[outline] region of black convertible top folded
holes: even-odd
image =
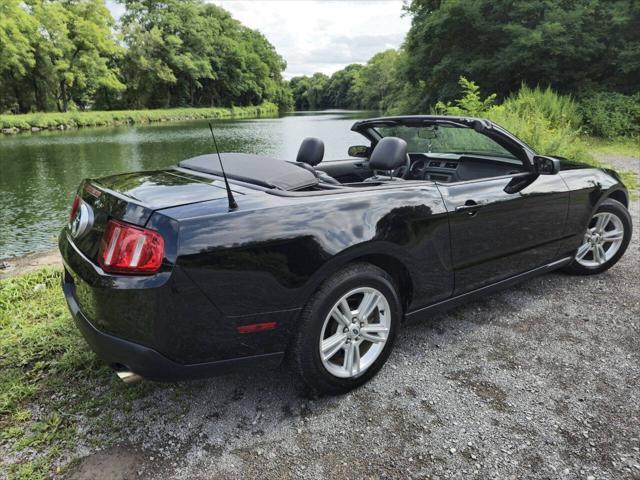
[[[269,188],[277,188],[283,190],[297,190],[313,186],[318,183],[318,179],[312,172],[293,163],[253,154],[239,153],[221,153],[224,164],[225,172],[228,178]],[[216,154],[207,154],[180,161],[178,165],[183,168],[215,175],[222,175],[219,159]]]

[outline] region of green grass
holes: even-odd
[[[640,162],[640,140],[632,138],[621,138],[614,140],[603,139],[591,137],[586,137],[584,141],[592,156],[592,161],[599,164],[604,163],[593,156],[622,156],[635,158],[637,162]],[[639,179],[637,174],[632,171],[615,169],[621,177],[623,182],[630,192],[634,199],[638,197]]]
[[[621,138],[614,140],[610,140],[591,137],[586,140],[590,150],[597,154],[606,155],[614,155],[634,157],[640,160],[640,138],[636,139],[632,138]]]
[[[71,112],[59,113],[37,113],[16,115],[8,114],[0,115],[0,128],[9,133],[16,130],[23,131],[29,131],[33,128],[42,129],[62,129],[84,127],[136,124],[143,123],[197,119],[216,119],[247,118],[269,116],[274,116],[278,114],[278,106],[268,102],[257,106],[222,108],[183,108],[148,110],[102,111]]]
[[[91,442],[91,435],[110,431],[109,411],[126,411],[131,400],[145,395],[156,387],[149,383],[128,387],[115,380],[109,369],[101,364],[82,339],[68,312],[60,286],[61,269],[51,267],[0,282],[0,478],[33,479],[48,478],[53,473],[63,473],[66,467],[63,452],[71,452],[77,443],[77,416],[96,417],[92,422],[92,432],[84,441]],[[5,459],[10,456],[19,459],[8,463]]]

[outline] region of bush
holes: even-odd
[[[438,102],[434,110],[440,114],[477,116],[488,118],[511,132],[541,154],[558,155],[578,160],[589,161],[594,159],[589,155],[587,145],[580,139],[580,128],[581,118],[575,103],[570,97],[561,96],[549,89],[531,88],[523,85],[517,93],[500,105],[494,105],[495,94],[482,98],[479,87],[473,82],[461,77],[459,82],[463,94],[454,104]]]
[[[589,153],[587,144],[582,140],[580,124],[582,120],[575,102],[569,96],[562,96],[548,88],[544,90],[538,87],[532,89],[523,84],[519,91],[510,97],[501,105],[491,108],[487,113],[487,117],[504,127],[541,154],[555,155],[593,163],[593,159]]]
[[[559,156],[586,163],[599,167],[604,166],[591,153],[592,148],[588,143],[581,126],[582,120],[579,107],[571,97],[560,95],[550,89],[529,88],[523,84],[518,92],[507,99],[501,105],[493,105],[495,96],[491,95],[483,99],[476,84],[461,77],[459,84],[462,89],[462,96],[454,104],[438,102],[434,110],[439,114],[478,116],[488,118],[509,131],[526,143],[539,154]],[[633,190],[637,188],[637,179],[631,172],[620,172],[627,187]]]
[[[44,129],[83,127],[106,125],[128,124],[195,119],[247,118],[251,117],[274,116],[278,115],[278,106],[273,103],[267,102],[260,105],[254,106],[223,108],[184,108],[148,110],[114,111],[71,111],[63,113],[39,113],[15,115],[11,114],[0,114],[0,127],[5,128],[16,128],[20,130],[29,130],[33,127]]]
[[[614,92],[594,92],[581,97],[579,103],[579,109],[584,119],[585,129],[592,135],[609,139],[613,139],[625,136],[630,137],[640,137],[640,92],[633,95],[626,95]]]

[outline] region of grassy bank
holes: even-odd
[[[61,269],[50,267],[0,282],[0,478],[40,479],[64,472],[72,462],[74,452],[80,442],[86,445],[102,442],[109,443],[112,427],[111,416],[120,409],[126,412],[128,402],[145,394],[154,384],[144,384],[128,387],[117,382],[107,368],[100,363],[86,345],[75,327],[68,311],[60,287]],[[79,426],[87,418],[91,419],[91,431],[78,434]]]
[[[588,137],[586,141],[589,146],[589,148],[593,153],[603,155],[611,155],[640,158],[640,138],[636,139],[632,138],[621,138],[614,140],[603,139],[592,137]]]
[[[58,129],[62,130],[71,128],[133,124],[198,119],[222,119],[245,118],[268,116],[274,116],[278,114],[278,106],[272,103],[265,103],[258,106],[223,108],[185,108],[150,110],[102,111],[73,112],[57,113],[38,113],[15,115],[8,114],[0,115],[0,127],[3,133],[17,133],[21,131],[35,131],[45,129]]]

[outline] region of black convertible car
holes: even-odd
[[[204,155],[181,161],[178,166],[164,170],[124,174],[82,182],[72,207],[69,225],[62,230],[59,243],[65,267],[63,287],[70,310],[90,346],[125,380],[171,380],[212,375],[248,368],[276,365],[286,359],[315,392],[334,393],[346,391],[369,380],[387,360],[402,320],[419,319],[536,275],[560,268],[574,274],[587,275],[603,272],[619,261],[630,241],[632,226],[627,208],[629,195],[616,173],[553,157],[540,156],[504,129],[486,120],[441,116],[380,117],[354,123],[352,130],[363,135],[364,145],[349,148],[351,159],[322,163],[324,146],[319,139],[305,138],[295,161],[232,153]]]

